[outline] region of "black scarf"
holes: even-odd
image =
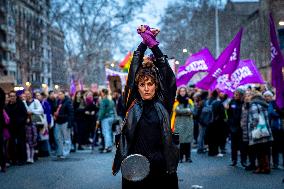
[[[179,103],[184,105],[184,108],[186,108],[188,104],[189,97],[187,94],[183,97],[180,95],[177,96],[177,100]]]

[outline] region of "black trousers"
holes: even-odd
[[[249,146],[249,143],[247,142],[242,142],[241,147],[241,157],[242,161],[246,162],[248,156],[249,158],[249,162],[251,166],[255,166],[256,164],[256,155],[255,148],[253,146]]]
[[[283,160],[282,164],[284,167],[284,131],[280,130],[274,130],[276,131],[272,131],[273,136],[272,149],[272,157],[274,167],[279,165],[279,157],[280,153],[282,156],[282,160]]]
[[[1,127],[0,129],[0,165],[2,168],[5,167],[6,161],[4,150],[5,149],[4,144],[5,146],[3,138],[3,132]]]
[[[238,158],[238,151],[240,151],[241,155],[241,162],[245,163],[247,158],[246,157],[248,154],[248,147],[245,147],[246,144],[242,142],[242,132],[240,131],[236,131],[238,132],[232,132],[231,135],[231,160],[237,162]]]
[[[184,155],[185,155],[186,159],[187,160],[191,158],[191,143],[180,143],[180,160],[182,160]]]
[[[178,189],[178,178],[176,173],[170,175],[165,173],[158,175],[151,175],[151,172],[144,180],[136,182],[132,182],[122,178],[122,189],[156,189],[160,188],[167,189],[167,188],[172,189]]]
[[[25,132],[23,133],[13,133],[11,136],[9,148],[10,153],[12,162],[14,163],[21,162],[21,163],[26,162],[27,155],[26,154],[26,141]]]
[[[56,146],[54,134],[54,125],[53,127],[49,129],[49,141],[51,149],[54,150],[56,149]]]
[[[269,157],[270,151],[270,144],[271,143],[268,142],[264,143],[256,144],[252,146],[253,150],[253,151],[258,162],[258,167],[262,167],[263,165],[263,159],[265,159],[265,157]]]

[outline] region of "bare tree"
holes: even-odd
[[[169,5],[166,10],[165,15],[162,20],[161,34],[160,38],[163,42],[165,50],[169,57],[174,57],[182,63],[184,63],[189,54],[190,53],[194,53],[206,46],[209,48],[212,48],[214,44],[214,32],[212,32],[214,29],[214,10],[207,1],[197,0],[183,0],[185,1],[176,2]],[[188,50],[187,54],[182,52],[184,48]]]
[[[116,48],[117,43],[116,42],[120,32],[120,28],[124,25],[128,23],[133,19],[134,15],[138,13],[142,6],[147,1],[131,0],[133,1],[124,0],[126,1],[114,0],[103,0],[99,1],[93,0],[68,0],[64,1],[58,0],[53,0],[52,5],[52,18],[53,24],[55,24],[65,32],[67,57],[71,64],[70,64],[72,72],[71,74],[75,76],[75,78],[83,80],[89,84],[95,80],[102,80],[102,75],[94,75],[94,73],[101,73],[103,68],[103,63],[108,60],[112,60],[113,49]]]

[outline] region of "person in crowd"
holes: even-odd
[[[94,142],[91,140],[93,140],[96,124],[96,117],[98,110],[97,106],[94,103],[93,92],[89,91],[87,92],[86,93],[86,98],[85,96],[86,105],[84,114],[85,119],[86,133],[85,137],[87,138],[89,143],[90,143]]]
[[[269,124],[268,111],[268,105],[265,101],[265,100],[262,96],[258,91],[253,91],[252,94],[251,102],[249,110],[249,124],[248,128],[249,134],[249,144],[253,149],[256,155],[257,160],[258,164],[257,169],[253,172],[256,173],[270,173],[270,165],[269,161],[270,147],[270,142],[274,140],[273,139],[271,129]],[[269,136],[258,138],[253,137],[253,129],[254,129],[260,124],[261,118],[260,119],[261,115],[264,120],[264,125],[268,131],[269,132]]]
[[[252,146],[249,146],[249,125],[250,121],[249,119],[250,109],[250,105],[252,94],[251,90],[246,90],[245,94],[244,95],[244,102],[242,107],[241,120],[241,125],[242,135],[241,140],[242,138],[241,149],[241,160],[243,160],[245,162],[247,159],[247,155],[249,158],[249,164],[250,165],[246,166],[245,170],[250,171],[255,170],[256,168],[256,156]]]
[[[228,120],[227,109],[229,108],[229,104],[230,100],[228,97],[228,95],[222,92],[219,92],[219,98],[224,108],[224,119],[222,123],[224,124],[220,125],[220,142],[219,146],[221,153],[220,152],[221,157],[222,155],[226,154],[226,147],[227,139],[229,132]]]
[[[101,100],[99,106],[98,119],[97,124],[101,123],[100,124],[102,128],[102,133],[104,138],[105,146],[104,151],[103,149],[102,153],[107,153],[112,151],[113,144],[113,140],[112,125],[114,119],[115,113],[115,106],[113,101],[108,98],[109,93],[108,89],[102,89],[101,94],[102,99]]]
[[[64,91],[60,91],[58,94],[58,106],[56,111],[54,114],[55,125],[54,132],[57,149],[56,150],[56,154],[59,159],[63,159],[70,153],[71,147],[71,131],[73,120],[74,112],[71,99],[65,95]]]
[[[50,92],[49,90],[47,101],[49,104],[51,112],[51,121],[49,129],[49,141],[51,149],[51,150],[55,150],[56,149],[54,135],[54,121],[53,116],[56,111],[57,104],[57,100],[55,94],[55,92],[51,90]]]
[[[195,112],[194,113],[195,109],[194,107],[193,110],[193,121],[194,123],[193,140],[194,138],[193,145],[194,143],[193,147],[197,147],[198,141],[199,129],[199,125],[197,121],[197,119],[195,119],[195,114],[194,116]],[[195,100],[196,94],[199,94],[200,96],[200,93],[196,92],[195,91],[194,85],[191,85],[188,90],[191,92],[188,94],[192,94],[190,95],[190,99],[194,102],[195,105]]]
[[[263,95],[267,103],[269,104],[268,109],[269,122],[271,127],[273,137],[272,148],[272,155],[273,167],[274,169],[278,169],[279,167],[279,156],[281,153],[282,157],[282,164],[284,167],[284,129],[282,123],[283,125],[281,118],[281,111],[279,107],[277,105],[275,100],[273,100],[273,93],[270,91],[265,91]]]
[[[114,100],[117,114],[117,116],[119,116],[123,121],[125,112],[123,105],[123,97],[120,89],[118,89],[114,92],[113,96],[113,100]]]
[[[27,110],[23,101],[18,98],[17,99],[16,92],[12,90],[9,94],[9,96],[10,100],[6,107],[6,111],[10,119],[9,130],[11,137],[10,139],[9,150],[10,157],[12,162],[10,163],[21,165],[25,164],[26,160],[26,133],[25,129],[27,122],[28,118],[28,114]]]
[[[242,113],[243,103],[243,98],[244,92],[242,89],[238,89],[234,92],[234,96],[232,100],[230,101],[229,106],[227,111],[228,119],[228,124],[230,132],[231,142],[231,162],[232,160],[231,166],[236,166],[237,164],[238,155],[238,151],[241,151],[242,139],[241,117]],[[246,167],[246,159],[242,159],[243,155],[241,153],[241,165],[245,167]]]
[[[44,117],[46,120],[47,124],[46,124],[41,128],[39,130],[39,156],[45,157],[50,155],[49,135],[49,129],[47,128],[50,128],[52,123],[52,119],[51,108],[47,100],[47,97],[45,93],[41,93],[37,92],[35,95],[36,99],[39,100],[43,108],[44,112]]]
[[[27,163],[29,164],[33,164],[34,162],[34,160],[35,150],[38,144],[38,131],[36,125],[32,121],[31,115],[28,115],[28,119],[27,121],[25,135],[26,133],[26,143]]]
[[[43,129],[46,125],[47,123],[46,118],[44,115],[44,110],[42,106],[42,105],[38,99],[34,98],[30,90],[25,90],[24,94],[25,92],[26,101],[24,101],[28,111],[28,115],[30,115],[31,121],[37,128],[37,132],[39,133],[41,129]],[[32,163],[38,158],[39,154],[39,146],[37,145],[35,146],[34,155],[34,159],[31,157],[27,159],[28,164],[29,163]],[[27,155],[31,153],[28,153],[28,152],[33,151],[32,149],[28,149],[27,147]]]
[[[1,172],[6,172],[6,155],[4,149],[5,149],[4,134],[4,128],[7,127],[8,121],[10,121],[6,119],[10,119],[7,117],[5,118],[5,110],[4,111],[5,103],[5,98],[6,98],[4,90],[0,87],[0,162]]]
[[[78,142],[78,150],[84,150],[83,145],[87,143],[86,132],[85,116],[85,112],[86,104],[84,97],[84,91],[77,91],[75,94],[75,98],[73,104],[74,109],[75,123],[73,141],[74,148],[76,151],[76,142]]]
[[[188,95],[185,87],[182,87],[178,89],[178,93],[176,101],[174,104],[172,119],[172,127],[175,133],[179,134],[180,150],[180,163],[184,162],[183,161],[183,157],[185,156],[185,161],[190,163],[192,162],[191,155],[191,146],[193,139],[193,127],[194,125],[193,118],[192,114],[194,106],[193,102],[189,97]]]
[[[218,99],[218,94],[217,90],[214,90],[211,94],[211,96],[206,103],[205,107],[211,105],[212,107],[212,121],[210,121],[210,122],[207,129],[208,145],[208,155],[211,156],[215,156],[219,155],[219,149],[221,142],[223,139],[223,129],[225,112],[224,111],[224,107],[221,101],[219,100]]]
[[[198,145],[197,153],[200,154],[205,153],[207,149],[205,148],[206,138],[206,133],[208,125],[206,122],[203,122],[201,116],[202,110],[204,106],[207,101],[208,92],[206,91],[202,91],[204,92],[196,93],[196,94],[194,98],[195,99],[195,103],[194,116],[197,123],[199,127],[198,137],[197,141]]]
[[[101,144],[103,146],[100,149],[100,151],[103,151],[104,149],[104,139],[102,135],[102,128],[98,125],[100,124],[96,124],[95,129],[95,130],[93,138],[92,149],[93,151],[95,146],[99,146]],[[100,97],[99,92],[95,92],[93,93],[94,95],[94,103],[98,110],[99,104]],[[97,122],[98,113],[96,116],[96,120]],[[98,143],[100,142],[100,144]]]
[[[122,178],[122,188],[169,188],[174,189],[178,188],[177,168],[179,159],[179,151],[177,146],[173,143],[172,134],[170,127],[170,116],[173,109],[173,105],[176,94],[176,83],[175,76],[166,58],[158,47],[158,43],[155,38],[156,30],[151,31],[149,26],[143,25],[138,28],[138,31],[142,37],[143,41],[134,53],[128,76],[127,84],[125,88],[124,98],[125,104],[124,106],[127,111],[126,116],[126,123],[122,129],[121,136],[127,136],[125,143],[118,143],[117,149],[113,165],[113,173],[115,175],[119,171],[120,165],[125,156],[124,154],[128,155],[135,154],[140,154],[146,157],[150,163],[150,173],[146,178],[138,182],[133,182]],[[147,57],[143,58],[148,45],[154,55],[154,59]],[[125,149],[125,145],[130,146],[123,154],[120,149]]]
[[[114,102],[115,106],[115,117],[112,125],[112,129],[115,136],[120,133],[120,126],[124,118],[124,114],[123,99],[121,94],[121,90],[120,89],[116,89],[113,94],[112,98]],[[118,139],[117,137],[116,139]]]

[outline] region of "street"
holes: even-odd
[[[63,160],[56,160],[55,157],[42,158],[32,165],[18,166],[10,167],[6,174],[0,174],[0,181],[1,189],[43,189],[47,188],[58,189],[106,189],[119,189],[121,185],[121,175],[112,176],[111,171],[112,160],[115,153],[101,154],[98,152],[91,154],[90,150],[85,150],[76,153],[72,153],[69,157]],[[272,170],[271,174],[267,175],[256,175],[250,172],[245,171],[240,165],[233,167],[229,166],[230,162],[229,153],[223,157],[209,157],[204,154],[197,154],[195,148],[192,153],[192,157],[193,163],[183,163],[179,165],[178,172],[180,189],[189,189],[194,185],[203,186],[203,189],[279,189],[284,188],[282,181],[284,174],[284,170]]]

